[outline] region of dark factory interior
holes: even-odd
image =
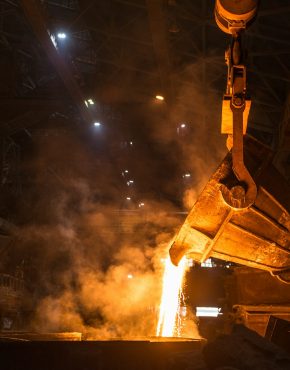
[[[0,19],[1,76],[0,97],[0,361],[2,370],[92,370],[125,370],[290,369],[290,0],[0,0]]]

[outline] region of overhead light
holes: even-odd
[[[128,274],[127,277],[129,279],[133,279],[133,275],[132,274]]]
[[[88,99],[84,101],[86,106],[88,107],[89,105],[93,105],[96,103],[92,100],[94,99],[89,98],[91,99]]]
[[[188,178],[192,176],[191,175],[190,173],[187,173],[183,175],[184,178]]]
[[[65,39],[67,37],[65,33],[61,32],[62,33],[58,33],[57,36],[59,39]]]
[[[189,267],[193,267],[194,265],[194,260],[190,258],[187,258],[186,263],[187,261],[187,266]]]
[[[221,308],[213,307],[196,307],[196,316],[199,317],[218,317],[219,314],[221,314]]]
[[[163,101],[164,99],[165,98],[161,95],[157,95],[154,97],[158,100]]]
[[[185,128],[186,126],[186,124],[184,123],[183,124],[182,123],[180,127],[182,128]]]
[[[146,205],[142,202],[143,203],[139,203],[138,207],[139,205],[139,209],[140,208],[145,206]]]
[[[50,38],[55,48],[58,49],[58,44],[57,46],[56,38],[54,34],[50,34],[49,32]]]
[[[130,140],[130,145],[133,146],[133,142],[131,141]]]
[[[101,123],[99,122],[94,122],[94,126],[96,127],[100,127],[101,125]]]
[[[128,170],[124,170],[123,172],[122,170],[122,176],[125,177],[127,176],[125,175],[127,175],[129,171]]]
[[[211,258],[208,259],[201,263],[201,267],[212,268],[214,267],[213,260],[212,262]]]
[[[130,201],[131,199],[131,197],[126,197],[126,200]]]

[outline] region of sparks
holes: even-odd
[[[182,296],[182,290],[185,273],[187,265],[186,264],[186,258],[184,257],[177,267],[172,264],[169,256],[165,261],[165,268],[163,278],[163,286],[161,302],[159,313],[159,317],[156,334],[158,336],[167,337],[180,336],[180,331],[178,327],[180,324],[179,316],[181,296]]]

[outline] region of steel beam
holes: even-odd
[[[282,68],[285,72],[286,76],[290,76],[290,70],[281,59],[279,56],[275,56],[275,60],[276,59],[278,63]]]
[[[269,29],[269,34],[264,34],[252,31],[253,30],[248,30],[247,33],[247,35],[252,36],[250,37],[262,39],[264,40],[273,42],[290,46],[290,41],[285,39],[279,38],[271,35],[273,34]]]
[[[275,56],[286,55],[290,54],[290,48],[286,48],[288,49],[275,50],[259,51],[251,51],[250,55],[252,56],[250,57],[258,57],[271,56]]]
[[[258,31],[247,30],[246,34],[251,37],[263,39],[267,41],[271,41],[289,46],[290,46],[290,42],[287,40],[280,38],[272,36],[274,32],[270,32],[269,27],[267,27],[269,32],[269,34],[264,34],[256,32]],[[212,27],[216,27],[216,24],[213,22],[207,22],[207,26],[208,25]],[[275,28],[272,29],[275,30]]]
[[[53,112],[66,112],[68,107],[68,103],[66,100],[56,99],[40,99],[18,98],[4,98],[0,100],[0,107],[2,114],[0,121],[0,131],[1,135],[10,136],[21,130],[25,130],[30,127],[36,125],[40,122],[47,119]]]
[[[98,34],[100,34],[106,37],[118,39],[122,41],[130,42],[131,43],[136,44],[147,47],[152,48],[153,46],[151,42],[148,42],[137,39],[133,37],[128,37],[123,35],[119,33],[108,32],[99,28],[88,26],[88,30],[91,31],[95,32]]]
[[[144,5],[140,4],[139,4],[136,2],[129,1],[123,0],[114,0],[118,3],[119,3],[132,7],[134,7],[142,9],[146,9],[146,7]]]
[[[266,88],[267,91],[269,91],[273,98],[276,100],[277,104],[281,105],[284,103],[281,100],[281,99],[277,93],[272,87],[267,80],[263,75],[264,74],[258,74],[259,79],[260,79]]]
[[[77,5],[78,5],[76,0],[74,4],[70,6],[67,1],[67,4],[65,4],[60,2],[56,2],[52,0],[46,0],[46,3],[49,5],[70,10],[74,10],[73,11],[78,9]],[[71,1],[70,3],[72,3]]]
[[[51,112],[60,110],[67,107],[67,101],[64,99],[43,99],[21,98],[2,98],[1,96],[0,103],[0,108],[2,113],[1,120],[5,111],[11,112],[15,112],[32,110],[36,110],[51,111]]]
[[[168,37],[168,33],[163,8],[163,1],[159,0],[146,0],[150,28],[152,37],[153,45],[156,57],[158,64],[161,83],[161,88],[164,89],[164,92],[169,102],[173,100],[173,86],[171,74],[171,69],[169,53]]]
[[[271,16],[280,14],[290,12],[290,6],[288,5],[284,6],[276,6],[272,8],[268,9],[260,10],[258,13],[259,17],[261,17],[271,15]]]
[[[102,58],[97,58],[95,59],[95,63],[93,63],[85,58],[83,57],[77,57],[75,60],[81,63],[89,64],[93,64],[101,63],[112,66],[116,68],[118,68],[122,70],[126,70],[134,72],[136,72],[150,76],[155,77],[157,76],[157,74],[149,70],[146,71],[145,69],[136,68],[135,66],[126,64],[127,63],[118,63],[115,61],[110,60]]]

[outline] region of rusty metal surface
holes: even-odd
[[[203,353],[208,369],[223,370],[229,369],[244,370],[289,370],[290,366],[290,356],[283,350],[243,325],[234,325],[230,334],[222,335],[218,336],[215,340],[209,343],[204,349]]]
[[[290,305],[286,306],[287,305],[236,305],[232,308],[235,312],[235,317],[238,322],[242,322],[248,328],[255,331],[262,336],[265,336],[270,317],[273,316],[289,321],[290,321]]]
[[[290,353],[290,321],[285,320],[274,316],[270,316],[265,336],[268,340],[287,351],[289,355]]]
[[[290,219],[289,215],[290,203],[290,187],[271,164],[272,152],[266,147],[252,138],[245,136],[245,163],[256,183],[258,190],[256,200],[250,208],[240,209],[229,206],[224,200],[220,190],[221,186],[231,188],[237,185],[232,169],[232,162],[230,152],[225,158],[205,187],[175,238],[170,251],[171,260],[174,264],[178,264],[180,260],[185,254],[189,254],[195,261],[204,262],[209,256],[277,273],[290,269]],[[233,204],[235,199],[233,194]]]
[[[0,333],[0,341],[6,341],[4,340],[13,341],[68,341],[81,341],[82,339],[82,333],[76,332],[69,332],[47,333],[25,332],[19,332],[3,331],[1,332]]]
[[[7,274],[0,274],[0,311],[3,315],[3,312],[15,312],[19,310],[21,306],[25,290],[24,284],[24,280],[15,277]]]
[[[243,126],[243,114],[245,107],[245,98],[243,98],[243,103],[241,107],[236,107],[231,103],[231,107],[233,114],[233,141],[232,154],[233,170],[237,178],[241,183],[237,186],[233,187],[232,189],[228,190],[226,186],[223,187],[222,192],[225,201],[231,206],[238,206],[238,208],[246,208],[253,204],[256,198],[257,194],[257,189],[256,185],[249,172],[244,162],[244,149]],[[240,195],[233,200],[232,194],[235,192],[237,196],[237,189]]]
[[[229,277],[227,281],[227,294],[230,298],[230,306],[237,305],[279,305],[281,306],[290,304],[290,285],[286,285],[273,278],[267,271],[240,266],[233,269],[233,273]]]

